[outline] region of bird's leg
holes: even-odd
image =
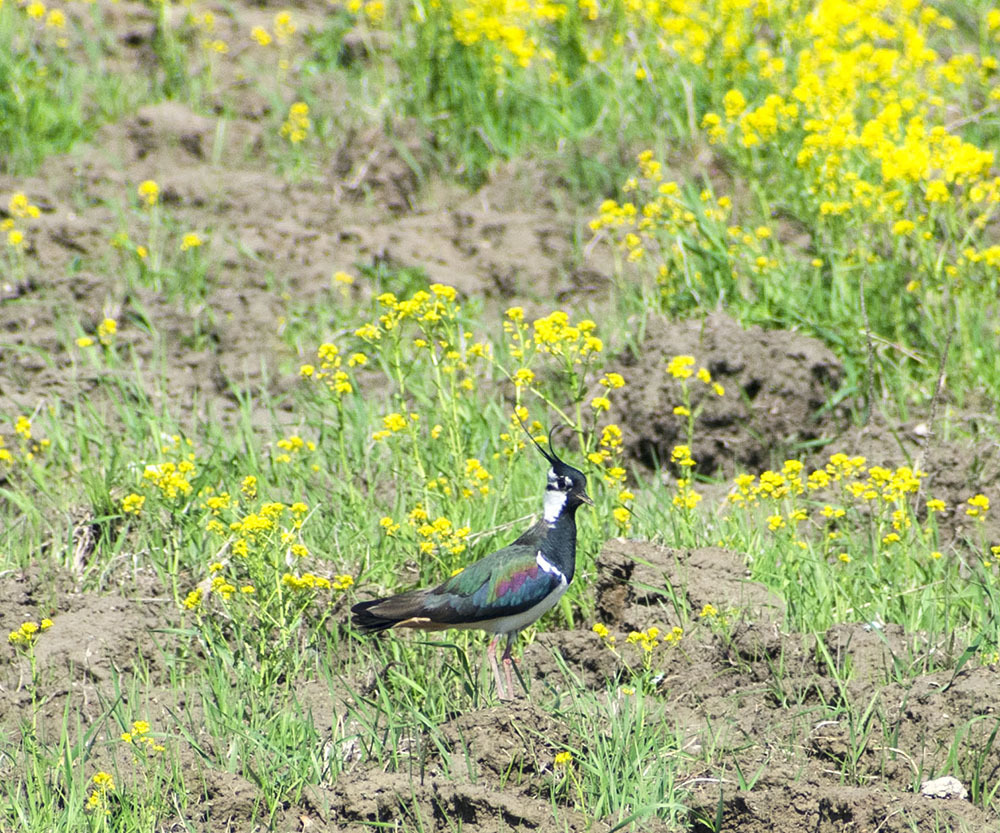
[[[514,632],[507,634],[507,643],[502,658],[507,685],[507,689],[511,699],[513,699],[513,694],[514,690],[512,676],[512,664],[513,660],[511,654],[511,650],[514,638],[516,634]]]
[[[487,650],[487,656],[495,679],[497,691],[497,695],[500,700],[507,700],[511,698],[504,689],[503,681],[501,677],[496,656],[496,647],[500,638],[499,634],[490,641]]]

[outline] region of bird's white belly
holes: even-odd
[[[564,575],[559,586],[534,606],[517,614],[471,623],[469,627],[497,634],[507,634],[519,631],[539,618],[555,606],[568,587],[568,583]]]

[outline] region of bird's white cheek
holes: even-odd
[[[561,491],[552,490],[545,493],[543,506],[544,508],[543,516],[545,521],[550,524],[555,522],[561,514],[566,502],[566,493]]]

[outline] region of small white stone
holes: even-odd
[[[953,798],[964,799],[968,798],[968,792],[964,786],[955,778],[951,776],[945,776],[923,782],[920,792],[923,796],[932,798],[953,799]]]

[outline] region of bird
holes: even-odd
[[[517,634],[556,605],[569,586],[575,574],[577,532],[575,516],[580,505],[594,505],[586,490],[586,476],[578,469],[564,462],[552,450],[552,434],[550,430],[547,451],[529,434],[530,439],[549,463],[542,517],[509,545],[487,555],[435,587],[411,590],[400,594],[361,602],[352,606],[352,624],[361,634],[374,633],[397,627],[434,631],[449,629],[479,629],[493,635],[486,652],[500,700],[513,700],[511,649]],[[501,678],[496,653],[498,642],[505,635],[507,640],[502,658],[506,686]]]

